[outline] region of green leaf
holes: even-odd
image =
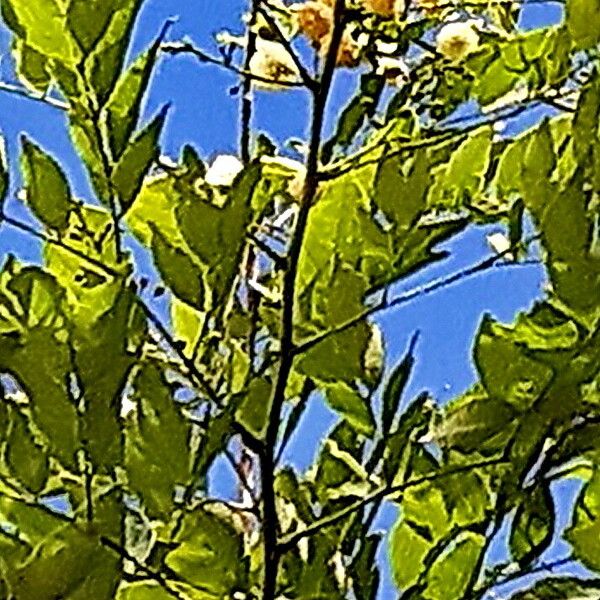
[[[48,227],[56,230],[63,231],[67,228],[69,220],[69,213],[72,208],[71,193],[66,177],[55,160],[47,154],[38,146],[24,136],[21,140],[22,144],[22,166],[26,190],[26,196],[28,204],[37,218]]]
[[[594,600],[600,593],[600,580],[590,579],[580,579],[573,577],[551,577],[536,583],[529,589],[525,591],[518,592],[510,597],[510,600]]]
[[[583,181],[578,177],[558,196],[549,200],[548,206],[543,215],[540,225],[543,245],[548,253],[548,269],[553,286],[553,291],[557,298],[571,311],[576,319],[592,329],[600,317],[600,308],[596,300],[600,295],[600,256],[594,256],[591,251],[593,218],[587,211],[587,199]]]
[[[513,520],[509,541],[511,554],[520,565],[528,565],[537,560],[540,556],[552,543],[556,518],[553,498],[549,486],[543,483],[536,486],[532,492],[528,491],[518,507]]]
[[[243,558],[242,538],[235,531],[231,525],[215,515],[202,510],[198,510],[185,516],[180,529],[173,540],[178,546],[166,556],[165,564],[188,582],[204,591],[219,597],[226,597],[235,591],[245,576],[245,562]]]
[[[543,392],[546,386],[553,377],[553,372],[549,367],[529,357],[526,351],[513,340],[497,334],[491,317],[486,316],[482,322],[475,346],[474,359],[483,384],[491,398],[501,400],[508,403],[520,411],[528,409]]]
[[[146,332],[146,320],[132,291],[125,287],[118,290],[113,302],[91,322],[78,320],[73,329],[73,348],[79,383],[82,389],[84,410],[81,419],[82,430],[81,434],[93,465],[101,473],[112,472],[116,464],[121,464],[123,460],[123,440],[119,419],[122,395],[126,393],[130,371],[134,365]]]
[[[376,429],[374,416],[368,399],[361,396],[358,390],[345,383],[341,383],[331,384],[326,386],[325,397],[328,405],[341,416],[359,433],[367,437],[373,437]]]
[[[321,381],[325,383],[352,382],[358,378],[362,379],[364,375],[364,354],[368,347],[371,335],[369,326],[365,323],[360,323],[342,332],[330,335],[307,350],[297,358],[296,369],[304,375]]]
[[[42,94],[46,93],[51,83],[52,78],[49,68],[49,62],[47,57],[28,45],[25,41],[19,38],[15,38],[13,45],[13,55],[15,59],[17,76],[26,86]]]
[[[260,168],[256,165],[252,165],[239,176],[231,189],[225,204],[221,208],[195,197],[187,197],[184,204],[176,208],[176,214],[181,233],[190,249],[206,268],[205,276],[212,293],[210,305],[214,307],[219,305],[227,296],[240,267],[242,254],[246,244],[246,231],[252,219],[251,203],[254,190],[260,179]]]
[[[483,189],[486,175],[490,165],[493,133],[491,127],[484,127],[471,133],[456,149],[447,163],[436,168],[434,182],[429,192],[428,202],[430,206],[452,209],[460,208],[475,200]]]
[[[195,308],[202,308],[205,302],[204,273],[191,256],[179,248],[172,245],[169,241],[157,228],[153,227],[152,250],[156,266],[163,280],[175,296]]]
[[[146,582],[142,581],[136,581],[138,582],[122,584],[119,588],[116,598],[118,600],[172,600],[173,596],[168,592],[158,583],[151,581]]]
[[[103,107],[113,90],[121,72],[128,50],[136,17],[142,5],[142,0],[109,0],[108,5],[117,3],[113,11],[107,26],[85,60],[84,69],[84,75],[88,85],[94,92],[99,107]],[[80,93],[77,98],[81,100],[86,97]],[[94,7],[88,4],[88,10]]]
[[[112,191],[102,143],[98,138],[97,131],[88,113],[77,104],[69,111],[69,130],[72,141],[87,169],[93,189],[101,203],[106,207],[110,207],[114,195]]]
[[[189,446],[190,426],[175,403],[164,375],[154,364],[143,364],[133,381],[134,391],[132,399],[137,406],[136,413],[127,424],[125,438],[126,456],[125,465],[131,490],[140,495],[149,515],[167,520],[174,510],[174,492],[177,485],[183,486],[188,483],[190,475],[190,450]],[[151,469],[147,468],[149,456],[153,456]]]
[[[120,274],[124,277],[129,273],[130,265],[125,261],[118,262],[112,218],[108,211],[93,205],[77,205],[71,213],[69,226],[63,235],[71,250],[63,248],[56,244],[48,243],[44,244],[44,257],[48,269],[67,293],[68,307],[79,323],[90,323],[96,320],[100,314],[111,308],[122,285]],[[97,263],[104,265],[115,272],[115,276],[107,274]]]
[[[58,0],[31,0],[27,2],[20,0],[2,0],[2,17],[11,30],[19,37],[26,39],[28,45],[44,56],[74,66],[80,56],[74,41],[69,35],[65,35],[65,22],[63,4]]]
[[[531,350],[543,351],[566,350],[573,349],[579,340],[579,332],[575,323],[567,318],[548,303],[537,303],[529,313],[522,313],[518,315],[514,325],[505,327],[495,323],[493,329],[497,334],[506,336],[519,345],[524,346]]]
[[[144,179],[150,168],[156,161],[160,155],[159,140],[169,108],[168,104],[159,113],[126,147],[114,171],[112,178],[113,185],[121,204],[122,210],[126,211],[131,206],[141,189]]]
[[[272,392],[272,384],[264,378],[255,378],[250,383],[247,389],[243,394],[235,413],[236,420],[257,437],[262,439],[266,431],[270,411]]]
[[[448,531],[448,516],[441,491],[431,486],[422,486],[412,490],[404,497],[402,515],[392,530],[390,538],[390,557],[394,579],[397,585],[402,589],[409,588],[417,583],[421,574],[426,570],[424,560],[437,541],[443,537]]]
[[[53,600],[60,598],[67,600],[85,600],[91,598],[99,600],[113,600],[118,585],[121,559],[116,553],[102,546],[97,538],[79,531],[69,525],[42,542],[36,550],[36,558],[8,575],[9,585],[13,595],[20,600]]]
[[[407,384],[414,365],[414,351],[418,336],[418,332],[413,335],[408,350],[399,362],[394,368],[385,386],[382,397],[382,430],[385,436],[389,433],[397,416],[401,401],[403,392]]]
[[[92,49],[96,46],[105,33],[109,24],[120,4],[122,4],[121,0],[70,0],[66,15],[66,24],[69,31],[77,43],[84,55],[89,54]]]
[[[437,424],[434,434],[435,439],[442,447],[453,448],[466,453],[497,451],[510,437],[516,415],[514,408],[509,404],[497,398],[488,398],[485,393],[477,393],[472,391],[449,405],[446,409],[444,417],[441,423]]]
[[[157,39],[148,50],[139,56],[120,77],[105,107],[106,121],[111,148],[114,156],[119,159],[126,148],[131,136],[137,125],[143,100],[146,93],[162,42],[170,24],[168,21]]]
[[[566,25],[573,39],[577,49],[591,49],[600,42],[600,0],[569,0],[566,5]]]
[[[64,293],[52,277],[38,268],[25,268],[8,261],[0,276],[0,302],[7,311],[6,321],[0,320],[2,324],[0,351],[0,370],[13,376],[30,399],[33,420],[46,437],[52,452],[67,466],[73,466],[78,445],[78,428],[76,408],[71,400],[68,384],[68,374],[71,370],[71,361],[62,309]]]
[[[583,488],[577,501],[571,526],[565,531],[564,538],[572,545],[574,557],[590,569],[596,571],[600,570],[600,472],[596,467],[592,476]]]
[[[15,477],[24,484],[27,489],[36,494],[42,490],[49,476],[49,465],[47,453],[34,439],[29,426],[27,418],[19,410],[14,409],[10,410],[10,425],[6,441],[6,449],[5,456],[6,462]]]
[[[422,594],[419,598],[430,600],[437,600],[441,598],[445,600],[460,600],[467,588],[471,577],[473,568],[477,565],[480,553],[485,549],[485,536],[470,532],[465,532],[458,535],[437,559],[428,571],[423,583],[424,588]]]

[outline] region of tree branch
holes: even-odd
[[[277,541],[279,527],[274,487],[275,479],[275,455],[279,427],[288,379],[294,361],[293,320],[295,305],[296,280],[308,217],[315,198],[318,186],[318,171],[322,132],[326,108],[337,59],[338,52],[345,26],[345,0],[336,0],[334,7],[333,29],[323,69],[318,86],[312,91],[313,99],[312,121],[308,155],[306,162],[306,174],[296,223],[289,250],[288,270],[284,273],[283,288],[283,302],[281,322],[280,361],[272,397],[271,407],[265,440],[265,451],[261,460],[262,495],[263,499],[263,537],[265,566],[263,584],[263,600],[274,600],[280,559]]]

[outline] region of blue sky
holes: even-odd
[[[472,342],[483,314],[487,312],[504,321],[511,321],[517,312],[527,308],[542,292],[544,273],[540,267],[532,266],[526,268],[498,269],[393,310],[377,319],[384,330],[390,364],[395,363],[402,354],[413,331],[420,329],[418,359],[407,397],[427,388],[442,402],[461,392],[473,383],[476,377],[470,354]],[[167,57],[161,61],[146,108],[146,116],[168,101],[173,105],[163,138],[164,154],[176,157],[183,143],[193,143],[205,158],[236,151],[238,98],[227,93],[237,82],[232,75],[212,66],[204,66],[189,58]],[[214,49],[213,34],[222,29],[237,31],[245,4],[243,0],[192,1],[172,0],[147,0],[140,16],[131,53],[136,54],[150,43],[168,17],[179,16],[170,34],[171,40],[187,36],[203,48]],[[88,183],[68,139],[64,116],[54,109],[39,103],[0,92],[0,131],[5,138],[14,164],[19,132],[25,131],[48,151],[60,158],[78,195],[90,200]],[[301,90],[283,93],[257,93],[255,126],[269,133],[281,143],[290,138],[304,138],[308,112],[307,98]],[[445,246],[451,253],[447,260],[403,282],[398,288],[407,289],[476,262],[488,254],[485,235],[489,228],[473,227]],[[320,438],[332,425],[335,417],[316,400],[305,417],[311,423],[290,444],[285,456],[301,469],[310,464]],[[27,260],[36,260],[40,251],[33,241],[4,226],[0,232],[0,255],[10,251]],[[521,24],[524,29],[555,22],[561,17],[559,4],[539,4],[525,9]],[[332,107],[353,90],[352,78],[343,73],[336,83]],[[556,492],[564,510],[578,489],[577,482],[564,484]],[[380,599],[395,598],[385,561],[381,560],[385,574]],[[222,466],[215,471],[216,488],[225,489],[230,481],[230,473]],[[384,510],[376,527],[390,527],[396,512],[389,507]],[[6,81],[12,78],[9,60],[5,57],[0,66],[1,78]],[[4,56],[8,50],[8,34],[0,30],[0,46]],[[562,545],[549,550],[548,558],[564,554],[566,548]],[[538,113],[513,125],[513,131],[538,118]],[[11,200],[8,207],[11,213],[23,214],[19,204]],[[501,545],[493,550],[496,557],[502,556]],[[560,519],[565,522],[567,514],[562,509]],[[329,126],[333,120],[333,111],[329,116]]]

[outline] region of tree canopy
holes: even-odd
[[[523,4],[517,0],[305,0],[253,0],[239,33],[218,34],[214,53],[170,37],[170,21],[143,53],[125,62],[142,0],[0,0],[18,81],[3,88],[48,104],[65,113],[70,136],[91,183],[95,198],[77,199],[59,160],[23,133],[18,157],[0,156],[1,226],[20,229],[42,244],[43,264],[26,264],[15,256],[5,257],[0,279],[0,597],[17,600],[310,599],[376,599],[380,578],[376,555],[384,536],[371,527],[383,501],[400,507],[387,551],[402,599],[455,600],[484,598],[489,591],[533,572],[543,577],[513,598],[599,598],[600,580],[547,576],[543,554],[559,534],[570,544],[569,560],[600,573],[600,7],[598,0],[564,0],[564,17],[558,25],[523,32],[518,25]],[[508,325],[484,315],[472,348],[479,382],[443,406],[430,393],[405,398],[416,354],[417,334],[399,363],[386,370],[385,337],[370,317],[420,296],[493,268],[513,268],[541,260],[550,280],[543,298]],[[240,155],[222,155],[209,163],[189,144],[175,163],[163,159],[160,147],[169,105],[145,122],[140,118],[158,60],[191,55],[201,68],[225,68],[240,76]],[[252,127],[253,93],[287,93],[291,88],[305,90],[312,108],[306,145],[295,156]],[[494,237],[490,256],[455,274],[396,296],[394,284],[446,257],[438,246],[473,224],[499,223],[507,234]],[[280,458],[316,396],[340,416],[307,472],[300,473]],[[573,476],[584,481],[569,528],[558,530],[552,484]],[[324,127],[332,83],[341,69],[354,73],[356,82],[329,138]],[[210,470],[218,456],[230,460],[240,481],[237,501],[210,494]],[[542,105],[548,115],[518,136],[502,135],[505,122]],[[130,248],[132,238],[152,257],[158,281],[140,277]],[[507,527],[507,562],[490,565],[489,548]],[[8,208],[23,202],[34,220],[19,220]],[[167,294],[170,314],[160,314],[152,298]]]

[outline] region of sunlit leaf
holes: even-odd
[[[199,587],[206,592],[222,597],[232,593],[237,587],[244,576],[245,566],[242,556],[241,539],[229,524],[217,516],[205,511],[200,510],[186,515],[174,541],[178,546],[166,556],[166,564],[188,582]]]
[[[150,515],[157,516],[167,519],[174,509],[174,495],[175,485],[187,485],[190,472],[190,452],[189,448],[190,426],[175,403],[163,374],[152,364],[142,366],[133,382],[134,390],[132,400],[138,407],[126,429],[125,440],[126,460],[125,464],[131,490],[140,495]],[[153,461],[152,468],[148,468],[147,457],[155,451],[160,448]]]

